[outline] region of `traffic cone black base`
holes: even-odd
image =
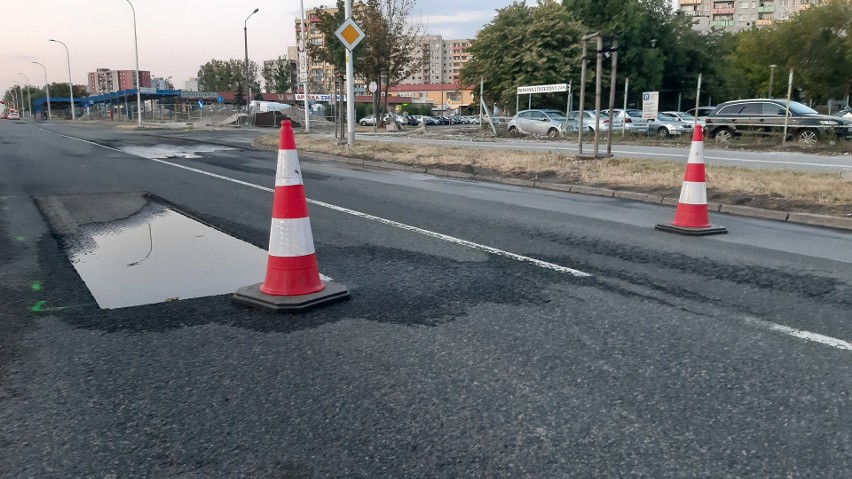
[[[726,234],[728,230],[724,227],[711,225],[708,227],[701,228],[689,227],[681,227],[670,224],[657,224],[654,229],[662,231],[686,235],[697,236],[703,236],[717,234]]]
[[[260,292],[261,283],[245,286],[238,289],[233,297],[233,302],[272,312],[299,313],[316,307],[346,300],[351,296],[346,286],[333,282],[323,281],[324,288],[318,292],[295,296],[271,295]]]

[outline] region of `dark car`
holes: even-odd
[[[790,102],[788,117],[786,101],[771,99],[746,99],[726,102],[717,106],[706,118],[706,134],[719,143],[726,143],[735,137],[750,135],[761,137],[775,136],[779,137],[783,134],[786,122],[787,138],[804,146],[814,146],[822,139],[852,136],[852,127],[840,118],[821,114],[803,104],[796,102]]]

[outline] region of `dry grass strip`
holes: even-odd
[[[573,157],[555,153],[407,144],[372,141],[359,141],[351,150],[329,138],[303,134],[296,137],[299,150],[430,168],[462,171],[485,175],[495,175],[562,183],[580,184],[672,196],[678,196],[684,173],[684,163],[662,160],[616,158],[601,160],[578,160]],[[727,166],[707,165],[708,193],[712,202],[785,210],[840,215],[852,214],[852,182],[843,179],[841,173],[824,173],[787,170],[762,170]],[[277,134],[262,138],[257,142],[272,149],[277,148]]]

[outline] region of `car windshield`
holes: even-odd
[[[796,114],[805,115],[811,115],[818,114],[818,112],[810,108],[805,105],[798,102],[790,101],[790,111]]]
[[[657,118],[658,121],[674,121],[674,118],[666,114],[662,113],[658,113]]]
[[[695,121],[696,119],[693,115],[686,113],[679,113],[678,115],[682,121],[687,122],[691,121]]]

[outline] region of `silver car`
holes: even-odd
[[[647,128],[648,121],[642,117],[642,111],[637,109],[613,109],[612,112],[611,127],[615,132],[622,131],[622,130],[629,133],[640,132],[644,132]],[[610,113],[608,109],[606,113]]]
[[[552,138],[563,136],[567,133],[572,130],[569,125],[568,118],[560,110],[540,109],[519,111],[508,123],[508,131],[510,135],[525,134],[529,135],[546,136]]]
[[[655,119],[648,120],[648,135],[655,135],[660,138],[667,138],[671,136],[675,136],[685,134],[691,134],[693,131],[693,124],[684,122],[678,119],[663,113],[658,113]]]
[[[588,131],[589,128],[594,131],[596,127],[595,114],[595,110],[584,110],[582,113],[584,130]],[[603,110],[601,110],[599,119],[601,131],[608,131],[609,129],[610,119],[607,113]],[[577,110],[569,112],[568,118],[578,121],[581,113]]]
[[[705,122],[703,119],[699,119],[694,116],[690,114],[685,112],[669,111],[664,111],[663,113],[685,123],[691,124],[694,126],[696,123],[704,128]]]

